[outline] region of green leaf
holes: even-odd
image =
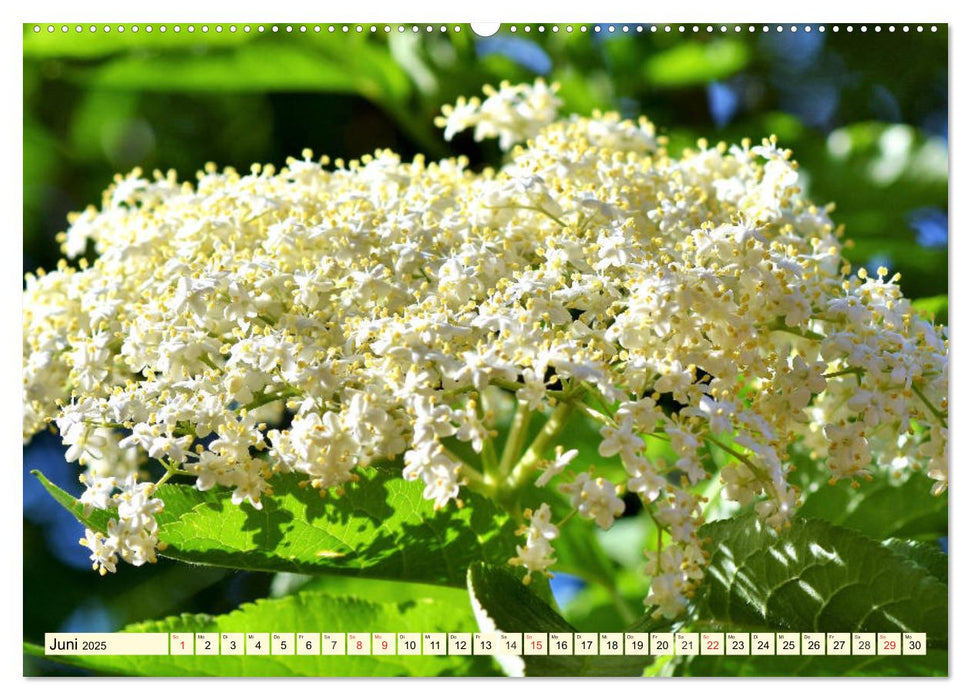
[[[797,514],[804,518],[819,518],[836,525],[854,529],[874,539],[899,538],[937,538],[947,533],[948,495],[935,496],[930,493],[932,481],[920,473],[911,473],[901,480],[885,472],[875,473],[872,481],[864,481],[858,489],[852,489],[846,481],[831,485],[825,483],[829,476],[824,465],[795,458],[800,467],[794,479],[803,487],[804,501]]]
[[[932,296],[916,299],[912,301],[912,307],[916,310],[925,318],[938,324],[947,324],[948,312],[948,294]]]
[[[31,474],[35,476],[56,501],[75,516],[80,522],[91,529],[103,532],[107,530],[107,524],[110,517],[110,512],[94,509],[89,513],[85,513],[85,508],[78,500],[51,482],[39,470],[32,470]]]
[[[925,569],[946,586],[948,582],[948,557],[934,544],[927,542],[921,542],[893,538],[883,541],[883,545]]]
[[[300,487],[297,475],[280,475],[271,480],[274,496],[264,498],[262,510],[233,505],[228,491],[216,490],[201,492],[188,485],[165,484],[157,490],[166,507],[157,517],[160,541],[166,545],[161,555],[184,562],[242,569],[310,574],[323,573],[464,586],[467,566],[473,561],[505,562],[515,551],[514,523],[488,500],[471,493],[464,508],[451,507],[435,512],[432,502],[422,498],[423,484],[402,480],[400,473],[372,469],[364,471],[360,481],[349,486],[343,496],[325,499],[312,489]],[[99,510],[86,517],[82,505],[38,473],[39,479],[56,500],[92,529],[104,530],[109,514]]]
[[[709,523],[701,528],[700,535],[711,540],[706,546],[712,558],[692,608],[699,625],[714,624],[730,628],[836,632],[866,632],[910,631],[927,633],[928,645],[939,648],[946,644],[948,589],[928,571],[893,550],[852,531],[817,520],[797,519],[780,534],[750,515]]]
[[[206,50],[198,54],[189,52],[145,53],[123,54],[94,69],[79,72],[78,78],[90,87],[113,90],[235,92],[248,92],[317,90],[352,93],[369,91],[377,86],[369,85],[328,57],[309,51],[293,42],[253,41],[228,50]]]
[[[643,65],[643,76],[654,85],[667,88],[691,86],[725,78],[744,68],[748,61],[749,55],[746,44],[730,39],[719,39],[709,42],[682,42],[648,58]]]
[[[280,597],[298,592],[319,592],[334,596],[347,596],[363,598],[371,602],[382,603],[404,603],[417,600],[433,600],[442,605],[464,608],[468,606],[469,598],[467,590],[463,588],[440,586],[430,584],[360,578],[335,575],[308,576],[283,572],[276,575],[271,590],[272,597]],[[286,579],[292,579],[291,583],[285,584]]]
[[[535,595],[505,568],[477,562],[470,568],[468,574],[468,586],[480,631],[486,632],[556,632],[575,633],[575,629],[554,610]],[[653,659],[648,656],[528,656],[496,657],[509,675],[546,676],[640,676]]]
[[[191,47],[208,47],[231,46],[248,42],[257,38],[257,32],[231,31],[214,32],[211,25],[208,32],[202,32],[200,24],[193,24],[193,34],[188,33],[189,24],[179,24],[180,32],[174,32],[175,25],[168,25],[169,29],[165,32],[159,31],[158,25],[126,25],[126,31],[103,31],[103,25],[84,24],[82,32],[75,32],[76,23],[68,25],[69,31],[65,33],[61,31],[61,24],[55,25],[56,32],[46,32],[46,25],[42,25],[42,32],[34,33],[32,24],[24,27],[23,54],[26,59],[67,58],[95,59],[119,53],[155,50],[184,51]],[[94,25],[96,31],[90,31]]]
[[[121,632],[213,632],[217,633],[274,632],[345,632],[440,633],[474,629],[474,620],[468,605],[460,607],[426,599],[400,603],[375,603],[352,597],[336,597],[320,592],[301,592],[291,596],[248,603],[231,613],[217,617],[189,614],[127,626]],[[221,656],[97,656],[57,657],[60,661],[100,673],[116,675],[163,676],[386,676],[495,675],[488,657],[440,656],[340,656],[319,655]],[[37,653],[36,649],[24,647],[30,653]]]

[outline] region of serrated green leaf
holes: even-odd
[[[216,490],[201,492],[188,485],[165,484],[157,490],[166,507],[157,517],[160,541],[166,545],[160,554],[179,561],[241,569],[311,574],[326,573],[457,586],[465,586],[466,570],[471,561],[505,562],[515,550],[514,524],[489,501],[471,493],[464,508],[451,507],[435,512],[432,502],[423,498],[421,483],[405,481],[397,474],[370,469],[340,497],[324,499],[311,489],[300,487],[297,475],[280,475],[271,480],[274,496],[264,498],[262,510],[232,504],[229,492]],[[39,479],[56,500],[90,528],[104,530],[109,513],[95,510],[88,516],[76,500],[38,474]]]
[[[51,482],[39,470],[32,470],[31,472],[58,503],[74,515],[82,524],[94,530],[104,532],[107,528],[107,523],[111,516],[107,511],[93,509],[87,513],[85,507],[75,498]]]
[[[298,574],[280,573],[274,578],[291,577],[303,580],[275,596],[291,595],[297,592],[320,592],[332,596],[350,596],[362,598],[375,603],[404,603],[421,600],[435,601],[442,605],[464,608],[470,603],[467,590],[461,588],[419,583],[350,577],[335,575],[325,575],[308,577]],[[274,587],[282,588],[275,582]]]
[[[946,586],[948,582],[948,558],[936,544],[891,538],[881,543],[886,547],[910,560],[925,569]]]
[[[499,631],[512,632],[577,632],[574,628],[548,605],[537,597],[505,568],[478,563],[469,568],[468,585],[480,630],[487,632]],[[538,656],[529,655],[520,657],[506,657],[503,661],[505,669],[522,670],[526,676],[640,676],[653,659],[648,656]]]
[[[872,481],[862,483],[858,489],[851,488],[846,481],[828,486],[823,465],[803,463],[796,475],[796,482],[803,486],[804,501],[798,512],[799,517],[821,519],[831,523],[856,530],[874,539],[899,538],[937,538],[947,533],[947,493],[937,497],[930,493],[932,481],[922,474],[914,472],[904,479],[896,479],[885,473],[876,473]]]
[[[706,546],[712,558],[692,607],[699,626],[714,624],[730,628],[835,632],[868,632],[909,631],[926,633],[929,647],[946,645],[948,588],[921,567],[896,552],[853,531],[818,520],[797,519],[780,534],[750,515],[705,524],[698,533],[711,541]]]
[[[474,629],[474,620],[468,606],[442,605],[436,601],[420,600],[403,603],[375,603],[352,597],[334,597],[321,592],[301,592],[291,596],[248,603],[231,613],[215,617],[204,615],[184,615],[127,626],[121,632],[232,632],[384,632],[402,633],[451,632]],[[100,656],[56,657],[65,663],[108,675],[177,676],[387,676],[496,675],[487,657],[443,656],[342,656],[319,655],[231,656],[171,656]],[[35,654],[35,649],[25,646],[25,651]]]

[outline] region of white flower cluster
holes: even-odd
[[[552,556],[554,552],[551,541],[559,535],[559,529],[551,523],[551,512],[549,504],[543,503],[541,507],[535,512],[530,509],[525,510],[524,514],[530,524],[521,526],[517,534],[526,535],[526,546],[517,546],[517,557],[510,558],[510,564],[517,566],[523,566],[528,570],[523,582],[530,583],[532,572],[541,572],[549,576],[548,569],[556,563],[556,559]]]
[[[625,508],[617,490],[636,493],[663,531],[664,545],[648,556],[652,586],[647,602],[669,616],[681,611],[703,571],[700,482],[720,477],[726,498],[753,505],[770,526],[783,527],[800,501],[789,480],[789,446],[800,440],[831,468],[832,480],[861,478],[874,468],[922,468],[941,493],[947,486],[947,331],[920,318],[887,274],[853,276],[829,213],[803,198],[794,161],[773,142],[696,148],[673,157],[648,121],[630,122],[610,113],[556,120],[554,88],[539,83],[508,87],[444,110],[447,135],[474,126],[477,137],[498,136],[510,151],[503,167],[474,174],[463,159],[405,162],[386,150],[348,163],[304,156],[281,170],[256,165],[248,175],[208,166],[191,185],[170,175],[119,177],[101,205],[74,216],[62,242],[69,257],[94,249],[94,260],[28,277],[24,294],[24,437],[55,421],[70,458],[87,466],[85,504],[119,510],[116,531],[86,536],[98,569],[113,570],[116,554],[136,564],[154,557],[153,509],[161,506],[134,482],[142,459],[158,460],[171,476],[190,475],[199,489],[232,488],[234,501],[258,509],[274,472],[298,473],[316,490],[338,489],[373,461],[401,459],[403,478],[422,481],[426,498],[443,508],[466,488],[511,504],[526,485],[558,482],[580,515],[607,529]],[[628,481],[617,485],[587,470],[572,476],[565,468],[578,454],[558,439],[572,414],[586,415],[601,427],[600,455],[621,461]],[[527,541],[514,560],[531,572],[549,570],[555,534],[546,505],[528,514]],[[494,443],[503,401],[516,404],[501,452]],[[543,414],[545,425],[528,445],[530,418]],[[649,449],[651,440],[665,443],[666,458]],[[481,459],[462,459],[461,442]]]
[[[92,568],[104,575],[109,572],[115,573],[118,557],[135,566],[156,562],[156,550],[165,548],[158,540],[158,527],[154,516],[164,508],[162,501],[154,497],[155,483],[137,481],[136,475],[132,474],[119,484],[114,477],[98,478],[90,482],[84,478],[88,488],[81,500],[89,514],[93,508],[107,509],[111,505],[117,509],[117,519],[109,519],[106,526],[107,534],[86,529],[80,543],[91,550]],[[112,495],[116,487],[120,488],[120,492]]]
[[[498,138],[501,150],[507,151],[514,145],[536,136],[542,128],[553,122],[562,103],[556,96],[557,85],[547,86],[541,79],[532,85],[525,84],[513,85],[504,81],[497,90],[491,86],[484,86],[485,100],[474,97],[469,99],[459,98],[454,106],[448,105],[443,108],[443,116],[437,118],[435,124],[444,129],[444,139],[451,140],[455,134],[474,126],[474,140],[479,141],[489,138]]]

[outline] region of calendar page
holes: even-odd
[[[425,23],[24,23],[23,27],[23,675],[28,676],[192,676],[923,677],[948,675],[948,25],[944,23]]]

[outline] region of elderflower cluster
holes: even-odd
[[[518,566],[523,566],[528,570],[523,582],[530,583],[532,572],[541,572],[549,576],[548,569],[556,563],[556,559],[552,556],[554,552],[551,541],[559,535],[559,529],[551,523],[551,511],[549,504],[543,503],[541,507],[535,512],[527,508],[524,513],[525,517],[529,519],[529,524],[519,528],[517,534],[526,536],[526,546],[517,546],[517,557],[511,558],[509,563]]]
[[[108,533],[87,533],[96,569],[112,571],[118,556],[135,564],[153,560],[158,543],[145,460],[203,489],[229,488],[234,503],[258,509],[275,473],[299,474],[310,489],[339,491],[370,463],[394,462],[437,508],[460,506],[464,490],[512,503],[534,482],[559,487],[579,515],[606,529],[625,511],[621,492],[637,495],[663,533],[657,550],[648,553],[649,604],[670,617],[682,612],[704,571],[702,486],[719,478],[726,498],[752,507],[772,527],[783,527],[799,504],[788,448],[800,440],[839,479],[859,480],[878,468],[922,468],[940,494],[947,486],[947,331],[919,317],[888,273],[852,275],[829,212],[804,198],[791,154],[774,143],[708,146],[670,155],[651,124],[605,113],[556,119],[555,87],[539,83],[496,89],[443,110],[447,138],[467,127],[510,150],[501,168],[474,173],[462,157],[431,163],[382,151],[347,163],[304,155],[281,169],[255,165],[248,174],[208,167],[190,184],[170,174],[119,176],[97,208],[74,215],[62,240],[64,253],[79,263],[28,276],[24,293],[24,438],[55,422],[70,459],[85,467],[85,505],[118,513]],[[622,465],[627,481],[614,484],[594,469],[572,474],[566,468],[577,456],[565,427],[578,415],[600,426],[599,455]],[[549,507],[526,512],[526,541],[512,561],[532,574],[554,565]],[[515,405],[508,429],[498,423],[497,401]],[[538,435],[528,430],[537,413],[545,420]]]
[[[156,485],[151,482],[138,482],[135,474],[131,474],[120,483],[113,477],[97,478],[91,481],[82,477],[88,488],[81,500],[89,516],[93,508],[106,509],[112,504],[116,509],[118,517],[107,520],[106,534],[86,529],[80,544],[91,549],[92,568],[102,575],[115,572],[118,557],[135,566],[156,562],[156,549],[163,549],[158,540],[158,526],[154,515],[163,509],[162,500],[153,497]],[[116,488],[120,489],[119,493],[111,494]]]
[[[514,85],[504,81],[497,90],[491,86],[483,87],[486,98],[483,102],[477,97],[458,99],[455,105],[444,105],[441,117],[436,118],[435,124],[444,129],[444,139],[451,140],[455,134],[474,127],[474,140],[479,141],[489,138],[498,138],[501,150],[507,151],[514,145],[536,136],[542,128],[553,122],[562,103],[555,95],[558,85],[547,86],[540,78],[532,85],[526,84]]]

